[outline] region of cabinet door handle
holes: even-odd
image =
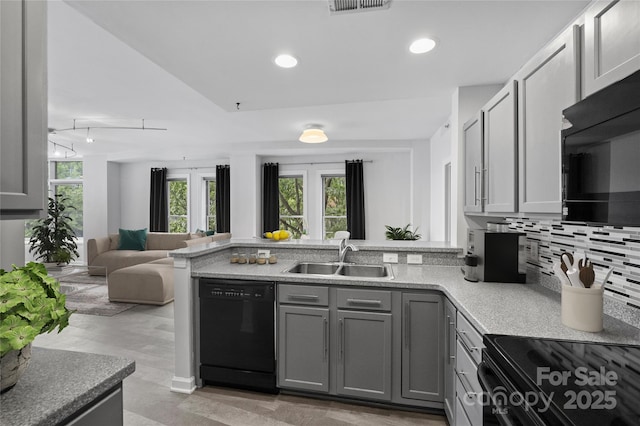
[[[450,358],[450,337],[451,339],[450,327],[447,327],[446,334],[446,355],[444,355],[448,358]],[[451,316],[447,315],[447,320],[451,325],[450,317]]]
[[[405,306],[405,344],[406,348],[410,351],[411,350],[411,346],[410,342],[411,338],[410,329],[410,304],[408,301]]]
[[[487,201],[488,203],[489,197],[489,187],[488,172],[488,168],[483,168],[482,171],[483,171],[483,175],[486,174],[488,178],[482,179],[486,185],[486,189],[484,192],[482,199],[483,201]],[[485,185],[481,185],[483,186],[483,189],[485,189]]]
[[[290,294],[289,296],[288,294],[289,299],[309,300],[318,300],[319,298],[319,296],[318,295],[298,294]]]
[[[477,205],[479,201],[481,201],[479,196],[478,195],[478,176],[480,172],[477,167],[478,166],[474,166],[474,205]]]
[[[339,358],[341,361],[343,357],[344,339],[344,324],[343,319],[339,319],[339,327],[340,331],[339,340]]]
[[[327,334],[328,330],[328,322],[326,317],[323,317],[323,328],[324,326],[323,335],[323,359],[325,359],[326,361],[328,349],[327,341],[328,343],[328,338]]]
[[[382,305],[382,301],[378,300],[356,299],[348,298],[347,301],[348,304],[354,304],[370,306],[380,306]]]

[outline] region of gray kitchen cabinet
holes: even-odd
[[[441,296],[436,294],[402,293],[402,377],[401,394],[403,398],[438,402],[442,402],[444,397],[443,377],[444,373],[444,362],[443,358],[444,346],[443,302]]]
[[[46,209],[46,203],[47,109],[46,44],[46,1],[0,1],[0,62],[1,66],[0,81],[0,219],[38,218],[42,211]]]
[[[519,200],[519,211],[525,213],[561,213],[561,145],[562,111],[579,100],[579,44],[580,37],[578,26],[568,29],[531,59],[516,75],[518,86],[518,112]]]
[[[392,343],[391,333],[392,327],[392,317],[391,313],[337,310],[338,330],[337,394],[387,401],[391,399]]]
[[[446,298],[444,304],[445,349],[444,386],[444,407],[445,413],[450,424],[456,425],[455,415],[456,393],[455,385],[456,387],[455,359],[456,355],[456,310],[452,303]]]
[[[302,306],[290,306],[280,305],[278,311],[278,386],[285,388],[324,392],[329,392],[329,308]]]
[[[511,213],[517,211],[517,114],[517,83],[513,80],[502,89],[482,108],[483,126],[483,139],[482,143],[484,155],[483,174],[482,172],[484,209],[485,212],[496,212]]]
[[[482,153],[483,124],[482,113],[480,112],[465,123],[463,127],[464,155],[464,173],[465,177],[464,186],[464,212],[483,212],[482,195],[482,189],[483,151]]]
[[[584,77],[583,92],[585,97],[627,76],[640,69],[640,3],[636,0],[607,0],[595,2],[585,13],[584,36]]]

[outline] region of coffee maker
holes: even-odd
[[[477,256],[477,277],[480,281],[491,282],[524,283],[526,279],[526,234],[519,232],[505,230],[469,229],[467,254]]]

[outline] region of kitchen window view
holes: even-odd
[[[168,182],[169,218],[169,232],[179,232],[181,233],[188,232],[188,185],[186,179],[169,179]]]
[[[323,198],[323,239],[332,239],[337,231],[347,231],[346,206],[346,180],[344,175],[326,175],[322,176]]]
[[[304,208],[304,181],[302,176],[281,176],[279,179],[279,203],[280,229],[284,229],[290,232],[292,237],[296,239],[307,233],[308,229],[305,229]]]
[[[216,231],[216,180],[209,178],[203,179],[205,195],[205,215],[206,221],[205,230],[210,231]]]

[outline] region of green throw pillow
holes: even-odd
[[[209,231],[206,231],[206,236],[211,236],[215,234],[215,231],[211,230],[207,230]]]
[[[119,229],[119,241],[118,250],[133,250],[144,251],[146,246],[147,232],[147,228],[137,230],[131,230]]]

